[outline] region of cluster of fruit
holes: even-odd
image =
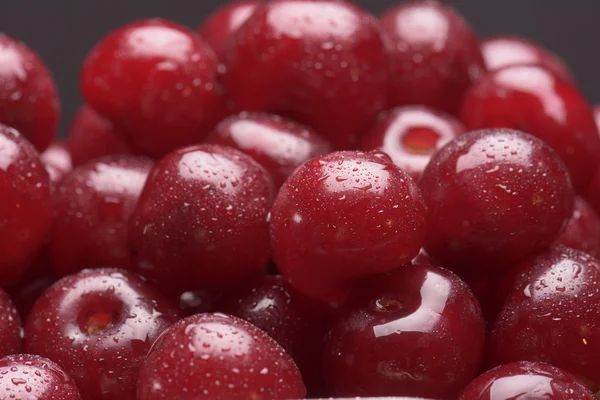
[[[161,19],[137,21],[111,32],[96,45],[83,64],[80,84],[85,103],[71,122],[66,143],[55,141],[59,109],[57,89],[43,61],[23,43],[0,34],[0,287],[0,399],[89,400],[296,399],[331,396],[399,396],[455,400],[527,399],[590,400],[600,388],[600,260],[600,137],[595,114],[560,58],[527,39],[512,37],[477,38],[467,21],[450,7],[434,0],[404,1],[377,18],[349,1],[330,0],[237,1],[215,12],[195,31]]]

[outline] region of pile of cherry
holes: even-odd
[[[300,399],[307,397],[400,396],[455,400],[534,398],[562,400],[593,399],[600,386],[600,260],[600,137],[594,113],[568,69],[556,55],[521,37],[494,37],[480,41],[457,11],[431,0],[400,3],[378,19],[350,2],[334,0],[278,0],[270,2],[237,2],[215,12],[196,31],[159,19],[137,21],[111,32],[96,45],[83,64],[80,83],[85,104],[72,120],[66,142],[55,141],[60,106],[52,77],[40,58],[26,45],[3,34],[0,41],[0,286],[0,399],[89,400]]]

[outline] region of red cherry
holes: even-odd
[[[305,397],[305,389],[299,372],[293,361],[276,342],[263,332],[249,323],[240,319],[222,314],[199,314],[180,321],[165,331],[153,346],[141,369],[138,383],[137,400],[167,400],[174,399],[183,400],[226,399],[230,400],[245,399],[301,399]]]
[[[210,290],[202,289],[200,290],[187,291],[179,295],[179,302],[180,308],[185,315],[189,316],[197,314],[211,312],[215,310],[216,305],[221,298],[223,294],[221,290]]]
[[[549,363],[566,370],[580,377],[594,392],[600,388],[600,288],[597,284],[600,280],[600,262],[585,253],[563,247],[552,249],[517,266],[511,274],[514,278],[506,299],[489,338],[487,358],[490,367],[516,361],[540,361]]]
[[[309,394],[314,395],[324,394],[323,372],[321,366],[322,353],[329,313],[329,308],[305,296],[291,287],[281,276],[261,276],[228,294],[217,306],[218,310],[243,319],[261,329],[278,342],[292,357],[298,366],[308,389]]]
[[[32,267],[27,270],[25,274],[18,283],[4,288],[12,300],[20,315],[22,320],[26,321],[28,316],[36,301],[57,279],[45,259],[40,259]]]
[[[4,34],[0,33],[0,122],[16,129],[40,151],[44,151],[54,139],[58,127],[60,108],[58,93],[52,76],[47,67],[38,55],[23,43]]]
[[[72,157],[73,165],[78,166],[100,157],[108,155],[131,153],[131,151],[122,136],[110,122],[102,117],[89,107],[84,105],[76,113],[71,122],[67,135],[67,140],[66,145]]]
[[[135,387],[139,368],[151,346],[163,330],[178,319],[178,310],[152,286],[132,273],[114,268],[83,271],[59,280],[39,298],[27,321],[25,351],[46,357],[57,363],[73,377],[85,399],[130,400],[135,398]]]
[[[481,49],[488,71],[495,71],[508,66],[529,65],[537,65],[549,71],[567,81],[574,82],[572,73],[561,58],[539,45],[526,38],[515,36],[493,36],[483,40],[481,44]]]
[[[20,354],[5,357],[0,359],[0,399],[5,400],[33,399],[38,400],[81,400],[82,398],[72,378],[67,375],[58,365],[45,358],[34,355]]]
[[[108,156],[92,161],[77,168],[65,178],[54,195],[54,224],[48,247],[48,256],[53,269],[58,276],[64,276],[86,268],[109,267],[128,269],[133,269],[134,261],[129,250],[128,237],[128,225],[129,219],[137,203],[153,163],[150,159],[138,156],[118,155],[120,156]]]
[[[557,243],[574,249],[583,251],[595,257],[600,256],[600,218],[593,208],[581,197],[576,197],[573,215],[565,231],[558,240]]]
[[[295,169],[310,159],[329,152],[330,148],[329,144],[310,129],[286,119],[274,115],[254,113],[243,113],[230,117],[221,122],[205,142],[222,145],[235,148],[251,156],[269,172],[276,187],[280,187],[283,183]]]
[[[261,3],[260,1],[246,0],[234,1],[219,8],[206,18],[202,24],[196,29],[202,37],[212,48],[216,54],[219,60],[224,60],[230,40],[238,30],[247,20]]]
[[[478,372],[482,359],[484,343],[484,324],[479,304],[464,282],[448,271],[436,267],[407,265],[390,274],[373,277],[358,283],[334,320],[328,339],[324,356],[325,374],[333,395],[342,396],[388,396],[396,394],[439,399],[455,399],[459,392]]]
[[[62,179],[72,170],[73,166],[71,156],[64,144],[57,142],[50,145],[40,156],[41,161],[43,162],[48,173],[52,184],[55,185],[59,184]]]
[[[423,175],[420,184],[428,209],[428,230],[425,248],[428,253],[447,267],[470,279],[489,276],[506,269],[525,257],[545,249],[559,237],[572,215],[574,196],[568,173],[563,163],[553,151],[542,141],[530,135],[510,129],[491,129],[471,132],[457,138],[435,154]]]
[[[539,362],[519,362],[501,366],[487,372],[476,379],[462,392],[458,400],[497,400],[530,399],[571,400],[575,399],[586,400],[597,400],[594,394],[581,382],[574,376],[565,371],[548,364]]]
[[[356,279],[393,270],[411,261],[418,253],[424,240],[426,209],[417,185],[383,153],[377,152],[366,153],[346,151],[333,153],[313,159],[296,170],[281,188],[271,211],[271,241],[275,263],[288,282],[298,290],[312,297],[330,302],[343,301]]]
[[[581,93],[572,85],[540,67],[534,66],[513,66],[490,72],[474,84],[467,93],[462,108],[461,117],[468,129],[475,129],[495,127],[515,128],[531,134],[541,139],[553,148],[564,161],[569,169],[574,186],[578,191],[587,188],[600,162],[600,139],[591,108]]]
[[[458,136],[466,132],[461,122],[450,115],[420,106],[406,106],[393,109],[383,116],[362,139],[359,148],[363,150],[380,150],[389,155],[397,166],[410,175],[415,181],[419,180],[433,153]]]
[[[130,222],[130,246],[136,256],[138,271],[167,289],[180,292],[208,288],[216,289],[239,284],[259,272],[267,263],[270,257],[268,229],[268,215],[274,194],[271,181],[266,171],[250,157],[234,149],[216,145],[201,145],[182,149],[171,153],[158,162],[151,173]]]
[[[12,354],[20,353],[22,348],[21,320],[14,304],[9,296],[4,290],[0,289],[0,357]]]
[[[390,83],[388,87],[388,96],[389,106],[420,104],[454,114],[458,113],[461,100],[469,86],[484,72],[484,63],[477,38],[467,21],[452,8],[437,1],[423,0],[408,2],[392,7],[381,16],[381,26],[389,55]]]
[[[387,59],[376,19],[352,3],[333,0],[278,0],[258,7],[249,19],[237,32],[228,53],[224,83],[231,97],[242,110],[271,112],[286,116],[311,126],[336,148],[346,148],[355,143],[358,135],[366,129],[384,107],[387,73],[386,69]]]
[[[584,196],[591,206],[595,209],[597,213],[600,213],[600,165],[596,171],[588,188],[584,192]],[[600,130],[600,106],[595,106],[593,109],[594,118],[596,123],[597,128]]]
[[[34,147],[22,136],[16,130],[0,124],[0,277],[0,287],[16,283],[35,259],[40,251],[51,224],[51,200],[49,176]]]
[[[109,33],[89,54],[83,66],[81,78],[81,89],[86,102],[99,113],[117,126],[135,151],[154,157],[159,157],[179,147],[196,143],[203,139],[227,113],[223,97],[217,84],[217,74],[218,62],[212,50],[197,34],[175,23],[157,19],[134,22]]]

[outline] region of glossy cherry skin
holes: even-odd
[[[5,288],[6,291],[12,300],[22,320],[26,321],[30,312],[38,298],[53,284],[57,281],[57,278],[45,259],[43,257],[29,268],[19,282]]]
[[[56,86],[49,70],[40,57],[32,50],[23,43],[4,34],[0,33],[0,122],[16,129],[35,146],[38,151],[43,151],[51,144],[57,132],[60,112],[59,98]]]
[[[331,146],[310,128],[272,114],[250,113],[245,112],[238,115],[230,117],[221,122],[207,139],[207,143],[223,145],[235,148],[251,156],[268,171],[276,187],[280,187],[283,183],[295,169],[310,159],[329,152]]]
[[[256,278],[250,282],[230,292],[216,307],[221,312],[236,316],[251,323],[265,332],[274,339],[287,351],[297,364],[303,377],[310,396],[327,394],[324,390],[323,374],[321,363],[325,335],[329,320],[329,308],[305,296],[289,285],[281,276],[266,275]]]
[[[381,27],[389,56],[390,84],[388,88],[389,106],[420,104],[453,114],[458,114],[460,103],[466,90],[484,71],[484,63],[477,37],[466,20],[452,8],[437,1],[420,0],[408,2],[392,7],[380,17]]]
[[[22,136],[16,130],[0,124],[0,269],[0,287],[16,283],[36,258],[51,225],[52,211],[49,175],[35,148]]]
[[[10,297],[4,290],[0,289],[0,357],[12,354],[20,353],[22,348],[21,321],[20,317],[16,308]]]
[[[332,0],[278,0],[259,6],[248,20],[238,31],[231,44],[226,62],[224,81],[227,91],[238,107],[244,110],[270,112],[288,117],[311,126],[336,148],[343,149],[355,144],[358,135],[368,128],[379,112],[384,109],[387,80],[387,60],[377,21],[365,11],[352,3]]]
[[[64,144],[57,142],[50,145],[44,152],[40,154],[40,159],[44,164],[49,176],[51,184],[54,186],[59,184],[66,174],[68,174],[73,168],[71,156]]]
[[[58,276],[64,276],[88,268],[108,267],[128,269],[134,269],[134,260],[129,249],[129,219],[135,208],[149,173],[153,165],[153,161],[145,157],[129,155],[104,156],[77,168],[65,178],[54,195],[54,223],[48,247],[48,256],[53,269]]]
[[[212,289],[233,286],[258,273],[270,260],[268,217],[274,193],[273,187],[268,173],[250,157],[232,148],[215,145],[199,145],[178,150],[171,153],[158,162],[151,173],[130,221],[130,246],[136,257],[137,271],[157,282],[163,287],[180,293],[187,290]]]
[[[0,400],[30,400],[81,400],[82,398],[74,381],[55,363],[45,358],[36,355],[21,354],[4,357],[0,359]]]
[[[358,283],[347,301],[336,316],[329,334],[324,355],[324,367],[331,394],[339,396],[388,396],[396,394],[441,399],[455,399],[460,390],[478,373],[482,359],[484,344],[484,323],[478,302],[465,283],[449,271],[433,266],[415,266],[409,264],[389,274],[372,277]]]
[[[135,398],[136,382],[140,366],[152,344],[164,330],[178,319],[178,309],[154,287],[131,272],[113,269],[86,270],[59,280],[39,298],[29,316],[25,329],[26,339],[25,347],[27,352],[49,358],[58,364],[73,377],[85,399],[130,400]]]
[[[530,135],[510,129],[491,129],[470,132],[454,140],[434,155],[419,184],[428,207],[428,229],[425,250],[433,257],[462,276],[469,279],[492,275],[501,271],[533,253],[543,250],[555,241],[564,230],[573,212],[574,195],[568,172],[564,164],[552,149],[540,140]]]
[[[242,1],[234,1],[221,7],[208,16],[197,29],[202,38],[211,46],[219,60],[224,60],[229,43],[233,36],[238,30],[247,20],[261,3],[262,1],[244,0]]]
[[[489,337],[487,359],[489,366],[495,366],[517,361],[543,361],[564,369],[580,377],[593,391],[600,390],[600,287],[596,284],[600,279],[600,262],[585,253],[563,247],[556,247],[516,266],[511,278],[512,284],[507,292],[507,297]]]
[[[565,231],[558,240],[556,244],[561,244],[568,247],[585,252],[590,255],[596,257],[600,256],[600,218],[594,209],[582,198],[578,196],[575,199],[575,205],[573,215],[567,226]]]
[[[460,121],[450,115],[420,106],[406,106],[395,108],[384,114],[362,139],[359,148],[363,150],[379,150],[388,154],[396,165],[412,177],[415,181],[419,180],[433,153],[441,148],[454,138],[466,132],[465,128]]]
[[[218,314],[200,314],[183,319],[166,330],[153,346],[141,369],[138,383],[137,400],[156,400],[251,399],[263,400],[292,399],[303,399],[306,392],[299,372],[293,361],[277,343],[265,333],[251,324],[239,318]]]
[[[78,166],[100,157],[110,155],[131,153],[129,146],[114,125],[87,106],[83,105],[78,110],[71,121],[67,134],[67,138],[66,145],[72,158],[73,165]]]
[[[555,54],[544,48],[539,44],[535,43],[530,40],[523,37],[513,36],[494,36],[483,39],[481,43],[481,49],[485,62],[488,71],[495,71],[509,66],[528,65],[534,65],[539,66],[549,71],[567,81],[574,82],[573,75],[562,59]]]
[[[600,139],[591,108],[581,93],[570,83],[537,66],[513,66],[490,72],[475,83],[466,94],[462,107],[461,118],[468,129],[475,129],[501,127],[518,129],[538,137],[552,147],[563,160],[569,169],[575,189],[579,191],[587,188],[600,161]]]
[[[221,299],[223,295],[223,290],[214,290],[202,289],[200,290],[187,291],[179,295],[179,302],[180,308],[184,314],[184,315],[189,316],[197,314],[210,312],[214,311],[218,303]]]
[[[480,376],[468,385],[458,398],[460,400],[508,400],[515,399],[584,400],[597,400],[594,395],[579,379],[567,372],[548,364],[540,362],[518,362],[500,366],[487,372]]]
[[[82,69],[80,86],[83,96],[87,103],[101,115],[113,123],[126,138],[133,150],[155,158],[160,157],[177,148],[196,143],[206,136],[227,113],[226,105],[217,82],[218,62],[213,51],[197,34],[177,24],[159,19],[151,19],[131,23],[112,32],[96,45],[86,59]]]
[[[274,260],[280,272],[293,287],[307,295],[328,302],[338,302],[344,300],[356,279],[393,270],[407,263],[418,254],[424,240],[426,211],[423,199],[417,186],[408,175],[398,168],[386,154],[378,152],[343,151],[329,154],[313,159],[297,169],[281,188],[271,211],[271,242]]]

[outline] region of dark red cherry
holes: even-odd
[[[165,331],[153,346],[141,369],[138,383],[137,400],[159,400],[248,399],[265,400],[304,399],[305,389],[299,372],[293,361],[278,344],[265,333],[246,321],[222,314],[199,314],[180,321]]]
[[[201,289],[216,289],[239,284],[260,271],[270,259],[268,227],[268,217],[274,192],[268,173],[250,157],[232,148],[215,145],[199,145],[178,150],[169,154],[157,163],[149,177],[139,202],[130,220],[130,246],[136,258],[137,271],[157,282],[164,288],[180,292]]]
[[[227,118],[217,126],[215,130],[207,139],[207,143],[223,145],[235,148],[249,155],[262,165],[269,173],[276,187],[280,187],[283,183],[295,169],[310,159],[329,152],[330,148],[328,143],[309,128],[275,115],[245,112],[238,115]]]
[[[45,259],[38,260],[33,266],[29,268],[19,282],[5,288],[6,291],[12,300],[23,321],[26,321],[28,316],[36,301],[57,279],[57,278]]]
[[[574,188],[580,191],[588,186],[600,162],[600,139],[591,108],[581,93],[570,83],[537,66],[513,66],[490,72],[475,83],[466,94],[462,107],[461,118],[469,130],[496,127],[514,128],[531,134],[541,139],[553,148],[566,164],[570,172]]]
[[[189,316],[197,314],[211,312],[215,310],[217,304],[223,295],[223,290],[215,290],[201,289],[197,290],[187,291],[179,295],[179,302],[180,308],[185,315]]]
[[[66,145],[71,155],[74,166],[78,166],[100,157],[108,155],[131,153],[130,149],[121,135],[112,124],[86,105],[81,106],[71,121],[67,135],[67,140]]]
[[[15,306],[8,294],[4,290],[0,289],[0,357],[12,354],[20,353],[22,348],[21,319]]]
[[[588,188],[584,192],[583,194],[585,198],[594,209],[595,209],[597,213],[600,213],[600,165],[596,170],[596,171]],[[600,106],[595,106],[593,109],[594,117],[598,128],[600,131]]]
[[[151,346],[161,333],[178,318],[178,308],[165,298],[151,285],[132,273],[115,269],[84,270],[58,281],[39,298],[27,321],[25,332],[27,352],[47,357],[58,364],[74,378],[85,400],[131,400],[135,398],[136,382],[140,366]]]
[[[325,334],[328,326],[329,308],[305,296],[291,287],[281,276],[268,275],[259,277],[226,295],[216,308],[220,311],[244,319],[261,329],[278,342],[290,355],[298,365],[310,396],[327,394],[324,391],[323,372],[321,364]]]
[[[16,283],[36,258],[42,246],[51,224],[52,210],[49,177],[44,165],[34,147],[22,136],[16,130],[0,124],[0,287]]]
[[[213,51],[197,34],[177,24],[159,19],[151,19],[131,23],[112,32],[96,45],[84,62],[81,77],[81,90],[87,103],[100,114],[114,124],[124,136],[134,151],[154,157],[159,157],[175,149],[201,141],[228,112],[220,89],[217,84],[218,62]]]
[[[54,195],[54,223],[48,247],[48,255],[53,269],[58,276],[64,276],[88,268],[107,267],[129,269],[133,269],[134,261],[129,250],[128,237],[128,227],[129,219],[135,208],[153,163],[149,158],[130,155],[117,155],[100,158],[78,167],[65,178]]]
[[[421,0],[402,3],[387,10],[381,17],[381,26],[389,55],[390,84],[388,88],[388,96],[389,106],[420,104],[454,114],[458,114],[460,103],[466,90],[484,71],[484,63],[477,38],[468,22],[452,8],[437,1]]]
[[[461,122],[450,115],[420,106],[396,107],[381,118],[362,139],[359,148],[363,150],[380,150],[389,155],[397,166],[410,175],[415,181],[419,180],[433,153],[458,136],[466,132]]]
[[[0,122],[16,129],[40,151],[44,151],[53,141],[57,131],[60,111],[58,92],[50,72],[40,57],[25,44],[4,34],[0,33]]]
[[[398,394],[439,399],[455,399],[459,392],[478,373],[482,359],[484,343],[484,323],[478,302],[465,283],[449,271],[433,266],[419,266],[407,265],[389,274],[372,277],[358,283],[334,320],[328,339],[324,356],[325,375],[332,394],[339,396],[389,396]]]
[[[565,231],[558,240],[557,243],[574,249],[583,251],[595,257],[600,256],[600,218],[594,209],[582,198],[578,196],[575,199],[575,205],[573,215],[569,222]]]
[[[530,135],[510,129],[490,129],[471,132],[457,138],[435,154],[423,175],[420,184],[428,209],[428,230],[425,248],[428,253],[447,267],[470,279],[492,275],[511,266],[525,257],[545,249],[559,237],[572,215],[574,196],[568,173],[564,164],[552,149],[540,140]]]
[[[376,19],[363,10],[350,2],[331,0],[279,0],[259,6],[248,20],[238,31],[231,44],[226,62],[224,82],[229,94],[239,108],[244,110],[270,112],[288,117],[311,126],[336,148],[347,148],[355,143],[359,134],[368,128],[377,115],[384,107],[387,78],[387,59]]]
[[[0,399],[5,400],[81,400],[82,398],[74,381],[55,363],[45,358],[34,355],[24,354],[6,356],[0,359]]]
[[[596,400],[594,394],[577,378],[569,373],[546,363],[538,362],[518,362],[501,366],[484,373],[468,385],[458,398],[460,400],[501,400],[524,399],[573,400]]]
[[[417,186],[408,175],[398,168],[386,154],[378,152],[343,151],[318,157],[308,162],[296,170],[281,188],[271,211],[271,241],[274,260],[279,270],[289,283],[301,292],[324,301],[337,302],[344,300],[356,279],[393,270],[411,261],[418,253],[424,241],[426,211],[423,199]]]
[[[529,65],[537,65],[570,82],[574,82],[573,75],[562,59],[555,54],[544,48],[539,44],[523,37],[513,36],[493,36],[484,39],[481,44],[481,49],[488,71],[495,71],[508,66]]]
[[[511,286],[507,293],[507,297],[489,338],[487,353],[488,365],[495,366],[517,361],[543,361],[564,369],[580,377],[593,391],[600,390],[600,288],[597,284],[600,280],[600,262],[585,253],[563,247],[556,247],[515,267]]]
[[[50,145],[44,152],[40,154],[40,159],[44,164],[50,178],[51,183],[54,185],[58,185],[64,177],[66,175],[72,170],[73,166],[71,155],[64,144],[57,142]]]
[[[230,40],[238,30],[247,20],[261,3],[261,1],[245,0],[241,1],[234,1],[221,7],[208,16],[197,29],[202,37],[212,48],[216,54],[219,60],[224,60]]]

